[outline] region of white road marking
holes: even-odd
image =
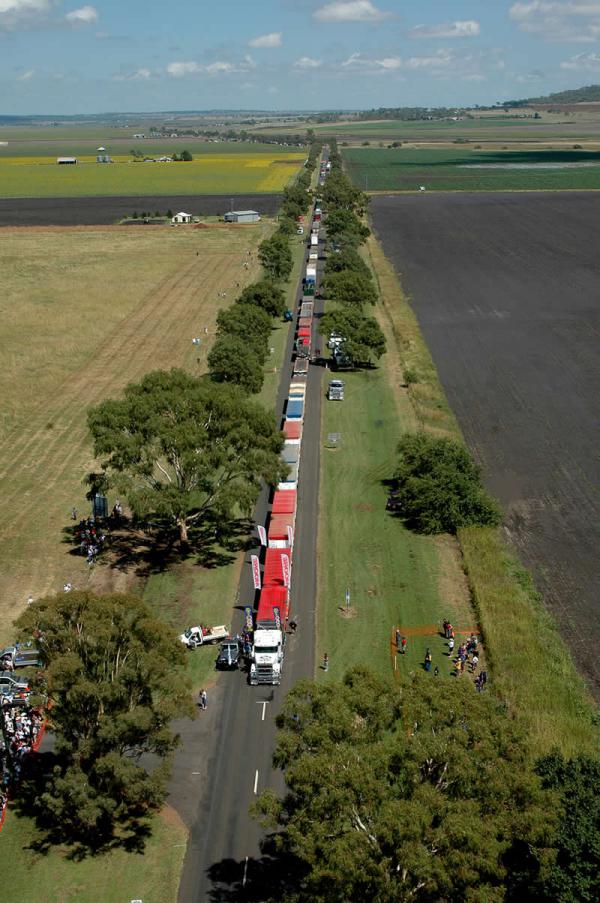
[[[259,773],[257,769],[255,773],[254,787],[254,791],[253,791],[256,796],[257,793],[258,777]]]
[[[194,771],[193,770],[192,775],[200,775],[200,772],[198,771]]]
[[[265,719],[266,705],[269,703],[266,701],[257,701],[257,704],[262,705],[263,707],[261,720],[264,721]]]
[[[242,886],[245,887],[247,879],[248,859],[248,855],[245,859],[244,870]]]

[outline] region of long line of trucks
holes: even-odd
[[[303,281],[303,294],[296,313],[295,335],[292,372],[282,425],[285,440],[281,455],[288,471],[275,490],[266,528],[262,533],[261,542],[266,545],[256,613],[248,606],[245,610],[245,630],[241,641],[228,635],[227,626],[208,627],[200,626],[188,628],[179,638],[190,649],[220,641],[221,647],[216,663],[217,668],[237,668],[240,655],[235,655],[236,643],[249,661],[249,681],[251,685],[280,685],[284,658],[286,627],[290,620],[290,590],[297,506],[299,469],[301,455],[308,372],[314,319],[314,300],[317,278],[317,263],[309,259]],[[318,246],[321,210],[317,206],[313,211],[309,249]]]
[[[297,503],[299,469],[301,454],[307,383],[314,317],[314,296],[317,280],[317,262],[309,256],[303,286],[303,296],[299,305],[295,335],[293,368],[282,426],[285,441],[281,455],[288,468],[287,477],[279,483],[273,497],[268,524],[267,542],[260,595],[257,610],[250,669],[250,685],[270,684],[278,685],[281,680],[284,658],[286,627],[290,620],[290,590]],[[320,223],[322,216],[321,209],[317,206],[313,212],[309,250],[318,248]]]

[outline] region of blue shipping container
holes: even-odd
[[[287,403],[286,416],[289,419],[302,419],[303,415],[304,401],[301,399],[289,398]]]

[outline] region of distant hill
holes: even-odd
[[[568,104],[600,102],[600,85],[591,85],[580,88],[562,91],[543,96],[505,102],[504,106],[521,107],[537,104]]]

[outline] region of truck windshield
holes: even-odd
[[[276,654],[278,651],[278,646],[260,646],[256,647],[256,652],[263,654]]]

